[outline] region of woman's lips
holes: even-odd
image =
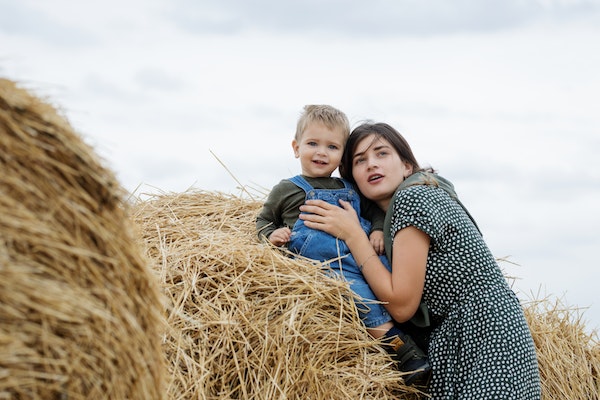
[[[368,177],[368,182],[370,183],[380,181],[382,178],[383,180],[383,175],[379,174],[373,174]]]

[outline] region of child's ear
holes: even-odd
[[[293,139],[292,143],[291,143],[294,153],[295,158],[299,158],[299,146],[296,140],[297,139]]]

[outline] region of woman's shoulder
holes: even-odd
[[[451,196],[443,189],[438,186],[432,185],[421,184],[419,185],[413,185],[405,187],[396,191],[392,199],[391,204],[392,210],[397,211],[401,209],[405,212],[413,210],[409,212],[417,212],[421,214],[427,214],[440,207],[453,201]]]
[[[392,201],[396,203],[403,201],[412,201],[423,200],[430,197],[434,196],[438,188],[434,186],[424,185],[413,185],[397,190],[394,194]]]
[[[435,172],[427,170],[422,170],[414,173],[410,175],[400,184],[399,189],[402,189],[413,186],[422,186],[420,185],[439,187],[449,192],[454,192],[454,186],[449,180]]]
[[[457,197],[453,185],[450,181],[434,172],[428,171],[419,171],[414,173],[405,179],[399,186],[394,195],[396,197],[398,197],[400,193],[410,194],[419,193],[434,193],[440,189],[447,193],[450,197],[455,198]]]
[[[416,173],[411,175],[402,182],[397,189],[394,194],[395,198],[402,194],[412,193],[416,193],[426,191],[430,188],[436,188],[439,186],[437,180],[433,179],[435,177],[428,175],[430,174],[425,175],[420,173]]]

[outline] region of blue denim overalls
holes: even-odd
[[[350,287],[363,301],[355,300],[361,319],[367,328],[376,327],[393,319],[382,304],[378,303],[376,298],[358,267],[349,249],[344,241],[339,240],[325,232],[314,229],[307,228],[301,218],[293,226],[290,242],[288,248],[292,251],[305,257],[323,262],[334,259],[330,264],[330,268],[350,283]],[[354,190],[349,182],[342,180],[346,188],[341,189],[314,189],[300,174],[289,180],[306,192],[306,199],[319,199],[340,207],[339,200],[344,200],[350,203],[359,216],[362,227],[368,235],[372,224],[360,216],[360,201],[359,194]],[[386,256],[379,256],[382,263],[391,271]]]

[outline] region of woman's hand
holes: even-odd
[[[360,232],[364,234],[357,215],[350,203],[340,200],[340,207],[328,203],[322,200],[308,200],[299,208],[302,212],[298,218],[302,219],[307,227],[324,231],[335,237],[347,242],[355,235]]]

